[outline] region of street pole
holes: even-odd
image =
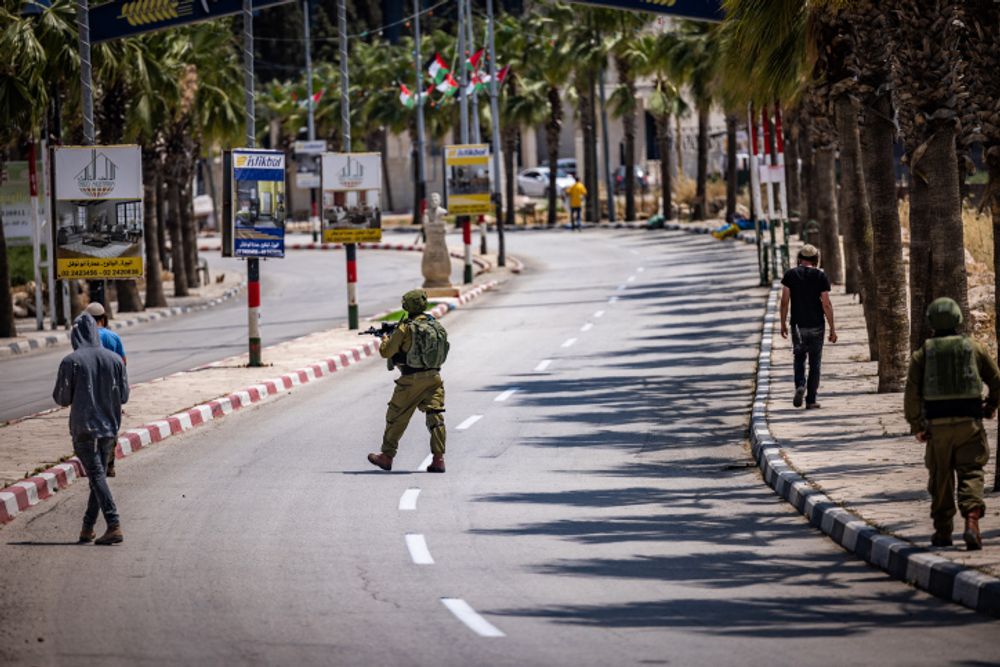
[[[416,190],[418,205],[418,209],[414,214],[415,222],[422,222],[422,217],[426,207],[426,190],[424,156],[424,127],[421,49],[420,18],[420,0],[413,0],[415,47],[414,55],[416,82],[415,86],[417,122],[417,143],[415,147],[416,157]]]
[[[498,266],[502,267],[506,264],[504,228],[504,223],[502,218],[500,166],[500,134],[496,75],[497,77],[494,28],[493,0],[486,0],[487,12],[490,88],[490,102],[492,122],[493,164],[493,178],[495,210],[498,239]],[[513,204],[509,201],[508,206]]]
[[[244,51],[243,55],[245,98],[246,143],[248,148],[255,148],[255,114],[254,81],[253,28],[252,0],[243,0],[243,23]],[[260,295],[260,273],[259,258],[247,257],[248,309],[249,367],[262,367],[261,350],[261,337],[259,323]]]
[[[605,173],[605,183],[608,199],[608,217],[610,222],[615,222],[616,218],[616,214],[615,197],[613,187],[613,181],[610,169],[610,161],[608,132],[607,128],[608,120],[606,104],[605,79],[605,70],[601,69],[599,84],[599,91],[601,111],[601,117],[604,171]]]
[[[93,145],[95,141],[95,130],[93,114],[93,89],[88,0],[77,0],[78,43],[80,60],[80,69],[83,115],[83,125],[84,141],[86,145]],[[91,299],[100,303],[107,309],[106,292],[106,281],[102,280],[91,281],[90,293]],[[63,281],[63,293],[64,303],[67,321],[71,321],[69,290],[69,281]]]
[[[478,92],[474,88],[470,102],[470,122],[472,142],[477,144],[482,143],[478,106]],[[466,25],[467,29],[466,33],[467,49],[468,53],[476,53],[476,46],[474,36],[474,27],[471,0],[465,0]],[[480,232],[480,254],[485,255],[488,249],[487,244],[487,228],[484,214],[479,214],[477,220]],[[471,70],[470,81],[475,72]]]
[[[466,32],[464,24],[465,6],[465,0],[458,0],[458,23],[459,81],[460,129],[460,140],[462,144],[469,144],[468,102],[466,89],[467,85],[466,48]],[[471,216],[466,215],[458,217],[462,227],[464,251],[464,284],[471,284],[473,280],[471,234]]]
[[[36,325],[38,331],[44,330],[44,306],[42,298],[42,291],[41,233],[39,213],[38,178],[36,163],[36,143],[33,137],[29,144],[28,154],[29,168],[29,186],[31,206],[33,262],[34,268]]]
[[[338,0],[337,6],[338,16],[338,36],[340,56],[341,100],[341,113],[343,152],[348,154],[351,150],[351,133],[349,92],[348,51],[348,44],[346,16],[346,0]],[[352,331],[359,328],[357,293],[357,244],[348,242],[345,246],[346,252],[347,289],[348,303],[348,326]]]
[[[307,96],[307,107],[308,111],[307,118],[307,124],[308,138],[310,142],[315,141],[315,123],[314,118],[315,106],[313,96],[311,47],[311,0],[303,0],[303,13],[304,29]],[[319,228],[318,201],[317,191],[314,186],[310,191],[310,226],[313,243],[318,242]]]

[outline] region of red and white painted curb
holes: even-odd
[[[328,376],[375,355],[378,348],[377,342],[369,341],[307,366],[245,388],[157,421],[123,432],[118,438],[115,457],[122,458],[150,445],[223,417],[239,409],[262,401],[274,395]],[[80,461],[75,456],[38,474],[0,490],[0,524],[11,522],[17,514],[46,499],[86,474]],[[497,286],[500,281],[494,280],[478,286],[447,302],[438,304],[430,313],[439,318]]]

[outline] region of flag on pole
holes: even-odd
[[[477,94],[484,89],[485,85],[482,77],[478,72],[474,72],[471,76],[469,85],[467,87],[466,94],[469,95]]]
[[[479,69],[479,63],[484,53],[485,49],[482,48],[477,51],[468,59],[468,63],[474,72]]]
[[[408,88],[404,84],[400,83],[400,94],[399,99],[403,106],[409,109],[415,108],[416,101],[415,97]]]
[[[440,53],[436,53],[428,69],[430,77],[436,85],[441,83],[445,78],[449,76],[450,71],[445,60],[441,57]]]
[[[455,94],[459,87],[459,85],[449,72],[443,78],[436,86],[437,91],[443,93],[445,97],[450,97]]]

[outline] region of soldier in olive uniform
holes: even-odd
[[[403,295],[402,305],[407,314],[397,328],[387,337],[382,338],[379,349],[380,355],[387,360],[388,369],[398,368],[402,374],[395,380],[395,388],[386,413],[386,427],[380,452],[367,455],[370,463],[384,470],[390,470],[401,438],[415,410],[424,411],[426,424],[430,434],[430,446],[433,457],[427,472],[445,473],[445,460],[446,428],[443,414],[445,410],[445,393],[439,369],[446,358],[449,346],[444,329],[435,318],[424,312],[427,306],[427,294],[419,289],[410,291]]]
[[[953,299],[939,298],[928,306],[927,319],[935,334],[913,354],[908,373],[904,403],[905,416],[918,441],[926,443],[925,464],[929,472],[928,490],[932,498],[931,514],[935,531],[931,539],[933,546],[951,546],[955,508],[955,480],[957,475],[958,508],[965,520],[963,538],[969,550],[982,549],[982,541],[978,521],[984,514],[984,468],[990,456],[982,418],[993,418],[1000,403],[1000,369],[982,345],[956,331],[962,320],[961,308]],[[985,402],[982,397],[983,382],[990,388]]]

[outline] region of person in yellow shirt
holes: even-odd
[[[574,183],[565,190],[569,200],[571,229],[582,231],[581,213],[582,211],[583,200],[587,195],[587,191],[584,185],[574,176]]]

